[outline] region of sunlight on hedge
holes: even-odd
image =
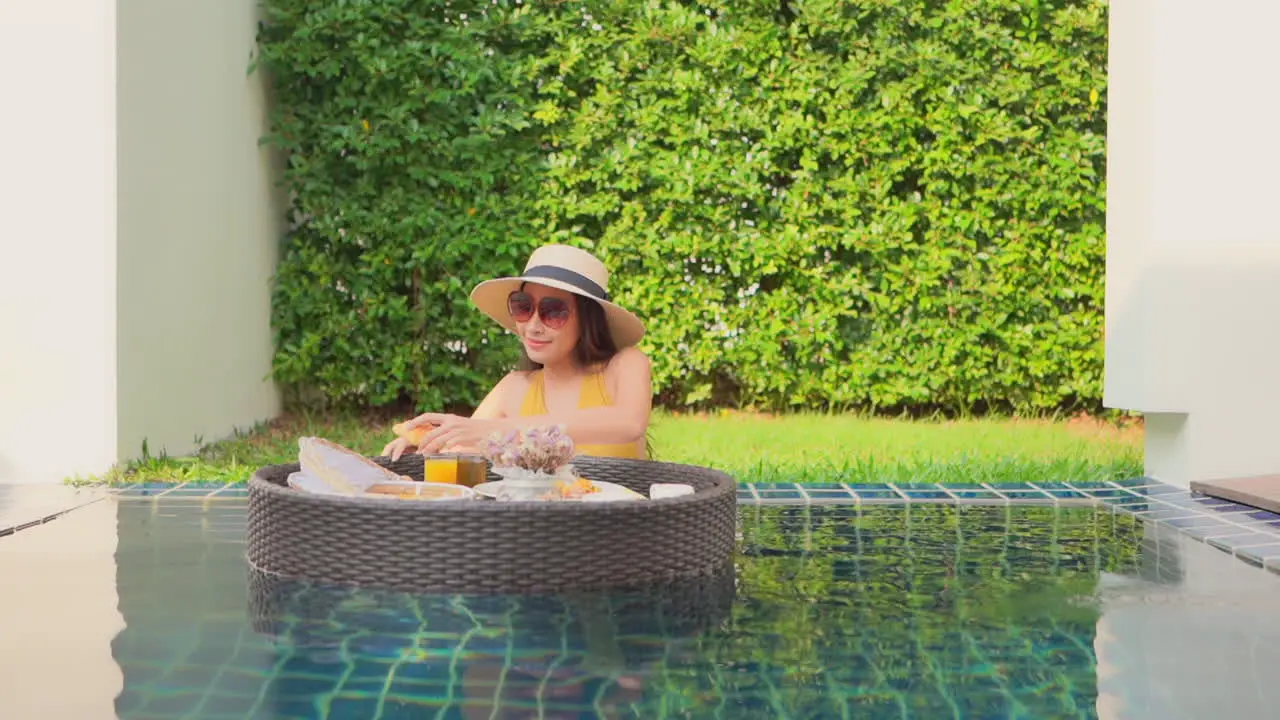
[[[517,271],[533,246],[552,239],[591,247],[612,266],[616,299],[647,317],[656,388],[666,405],[721,404],[767,408],[1096,409],[1101,399],[1107,17],[1104,0],[882,0],[688,3],[639,0],[548,3],[432,1],[267,0],[260,63],[275,79],[272,143],[287,152],[294,227],[285,243],[275,297],[276,378],[309,401],[380,406],[408,395],[422,408],[475,403],[512,363],[514,344],[467,304],[468,288],[485,277]]]

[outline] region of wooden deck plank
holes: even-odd
[[[1280,475],[1270,475],[1240,478],[1234,478],[1206,481],[1193,481],[1190,485],[1190,490],[1209,496],[1223,499],[1280,514]]]

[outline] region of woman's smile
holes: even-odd
[[[525,336],[525,344],[527,349],[532,352],[541,351],[546,349],[551,346],[552,341],[548,339],[537,339]]]

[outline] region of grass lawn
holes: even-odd
[[[650,430],[656,459],[724,468],[742,481],[853,482],[1000,482],[1120,479],[1142,475],[1142,431],[1140,426],[1119,427],[1113,423],[1084,419],[1064,421],[1004,419],[914,421],[813,414],[775,416],[728,413],[707,416],[656,413]],[[324,437],[370,455],[378,453],[391,436],[386,418],[289,416],[228,440],[208,445],[191,457],[153,457],[129,464],[93,481],[120,482],[173,481],[243,482],[261,465],[296,461],[296,438],[305,434]]]

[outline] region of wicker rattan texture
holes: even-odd
[[[517,594],[614,587],[634,587],[716,574],[734,555],[737,525],[735,482],[728,475],[708,468],[650,461],[581,457],[574,460],[578,473],[591,479],[617,483],[647,495],[650,483],[675,482],[694,486],[694,495],[652,501],[585,503],[466,501],[420,502],[386,498],[340,498],[302,493],[286,487],[287,475],[298,470],[297,464],[263,467],[249,481],[247,559],[254,569],[277,576],[336,585],[377,587],[412,592],[498,593]],[[395,463],[377,460],[394,471],[421,479],[422,457],[412,456]]]

